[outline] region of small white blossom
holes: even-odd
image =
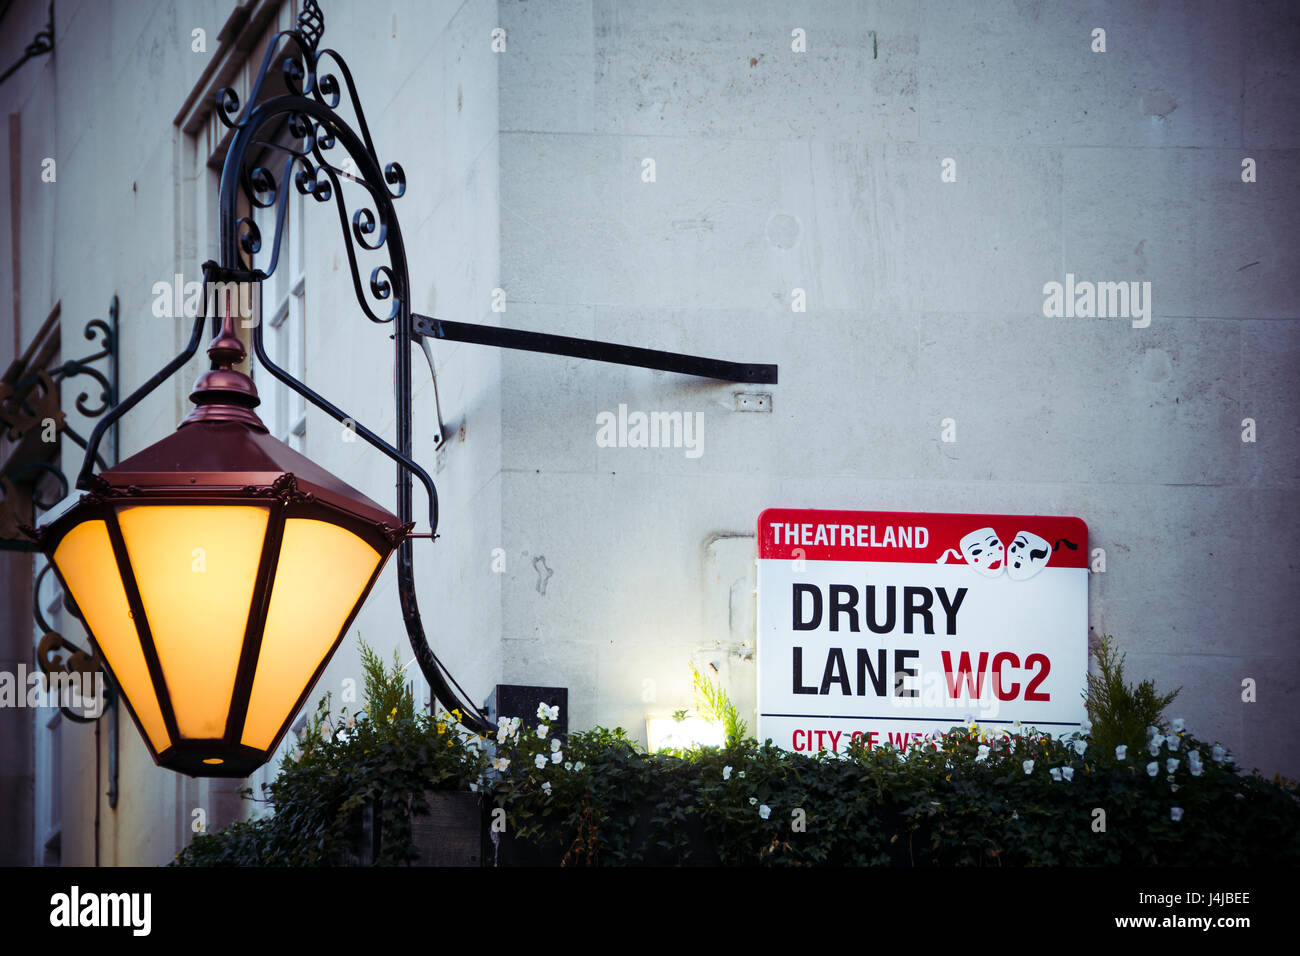
[[[771,811],[770,807],[766,805],[759,806],[759,814],[761,818],[765,820],[769,818]]]
[[[1084,717],[1081,723],[1081,732],[1085,735],[1091,734],[1093,727],[1092,721],[1086,717]]]
[[[1115,747],[1115,760],[1122,761],[1126,760],[1127,750],[1127,746],[1122,744]]]
[[[542,789],[548,794],[551,792],[552,786],[550,782],[544,782],[542,785]]]
[[[1171,774],[1175,772],[1180,763],[1180,760],[1176,758],[1168,758],[1166,761],[1166,771]]]
[[[1170,813],[1172,821],[1177,822],[1181,820],[1184,812],[1182,808],[1174,806],[1170,808]]]
[[[544,703],[539,703],[536,715],[539,720],[545,720],[549,715],[549,706]]]
[[[1158,762],[1152,760],[1147,766],[1147,771],[1149,776],[1154,777],[1158,774],[1159,770]]]
[[[546,765],[546,757],[542,754],[537,754],[534,759],[534,762],[537,769],[543,769]]]
[[[497,758],[493,760],[493,768],[502,773],[508,769],[510,762],[509,758]]]
[[[1067,766],[1062,768],[1062,775],[1067,782],[1072,780],[1074,775],[1074,768]]]
[[[1051,768],[1049,772],[1051,776],[1054,781],[1059,782],[1062,780],[1062,773],[1060,768]]]
[[[550,748],[552,752],[556,752],[560,750],[561,746],[561,741],[557,738],[551,740]]]
[[[750,796],[749,801],[750,805],[756,805],[758,801],[756,797],[755,797]]]
[[[581,761],[577,761],[574,765],[574,771],[579,772],[584,768],[585,764]]]
[[[1154,726],[1148,726],[1146,729],[1146,734],[1148,738],[1150,738],[1158,734],[1159,734],[1159,729]]]
[[[573,768],[573,763],[567,760],[564,764],[564,769],[567,771],[571,771]]]
[[[1082,756],[1085,752],[1087,748],[1087,741],[1078,738],[1074,743],[1074,747],[1076,754]]]
[[[1222,746],[1216,744],[1212,746],[1211,754],[1212,758],[1216,763],[1223,763],[1226,752]]]
[[[724,781],[730,779],[732,772],[733,768],[729,765],[723,767],[722,774],[722,778]]]
[[[1030,759],[1023,760],[1022,766],[1025,774],[1028,775],[1032,774],[1034,767],[1034,760]]]
[[[1158,756],[1161,747],[1165,740],[1164,735],[1157,734],[1150,739],[1148,746],[1148,751],[1153,756]]]
[[[536,734],[539,739],[545,739],[549,730],[549,725],[545,724],[539,724],[536,729]]]
[[[1182,718],[1178,718],[1173,721],[1173,729],[1175,733],[1183,733],[1185,726],[1185,720]]]
[[[744,771],[739,771],[737,774],[738,778],[744,779],[746,776],[746,772]]]
[[[976,759],[977,762],[985,761],[988,757],[990,752],[990,747],[984,743],[978,746],[978,753]]]
[[[563,755],[562,751],[554,751],[551,756],[552,763],[558,765],[563,761]]]

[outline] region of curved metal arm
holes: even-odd
[[[336,114],[332,105],[320,100],[321,86],[315,84],[315,56],[309,58],[305,84],[318,98],[289,93],[252,106],[238,124],[223,167],[219,199],[222,267],[235,273],[246,272],[240,249],[253,254],[261,247],[254,224],[238,218],[239,187],[274,193],[277,184],[264,168],[254,175],[245,171],[246,158],[260,130],[277,119],[287,117],[309,144],[307,149],[291,151],[280,186],[286,187],[294,164],[303,166],[294,183],[300,191],[321,201],[336,200],[359,305],[373,321],[380,321],[364,298],[353,240],[371,252],[387,245],[391,266],[381,266],[371,273],[370,289],[377,299],[394,298],[396,443],[392,446],[273,362],[267,355],[260,322],[252,335],[256,356],[270,374],[338,421],[350,425],[370,444],[397,462],[396,513],[403,525],[412,521],[412,475],[421,479],[430,500],[430,535],[437,535],[437,493],[430,475],[412,459],[411,394],[411,348],[413,340],[408,271],[400,228],[387,183],[405,189],[401,170],[394,163],[382,171],[370,145]],[[460,710],[462,725],[483,735],[493,730],[482,711],[457,684],[428,643],[416,597],[412,539],[406,538],[398,545],[397,564],[399,598],[409,642],[434,696],[448,710]],[[373,243],[365,239],[376,230],[375,213],[361,208],[353,215],[351,235],[338,170],[324,159],[322,151],[340,144],[359,170],[353,179],[365,187],[376,207],[379,232]],[[272,262],[277,262],[288,195],[287,187],[277,210]],[[355,92],[349,75],[344,73],[350,94]],[[319,178],[322,172],[327,176],[328,189]]]
[[[86,491],[93,489],[93,467],[98,458],[98,448],[105,433],[113,424],[184,365],[198,350],[202,337],[205,315],[199,314],[195,319],[190,339],[184,350],[134,392],[111,408],[96,424],[87,443],[87,452],[76,481],[76,488]]]

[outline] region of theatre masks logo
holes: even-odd
[[[1024,530],[1017,532],[1009,546],[1004,545],[993,528],[987,527],[967,533],[959,542],[960,550],[949,548],[937,559],[936,563],[947,563],[950,554],[962,559],[974,570],[985,577],[996,578],[1005,571],[1011,580],[1022,581],[1031,578],[1048,565],[1052,554],[1063,546],[1075,551],[1079,545],[1064,538],[1059,539],[1053,544],[1040,536]]]

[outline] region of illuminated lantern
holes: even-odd
[[[233,367],[246,355],[228,315],[209,349],[213,367],[198,379],[191,397],[196,407],[175,433],[98,475],[91,491],[38,532],[39,543],[73,601],[157,764],[195,776],[245,776],[268,760],[332,656],[392,552],[408,530],[397,517],[272,436],[253,409],[259,402],[253,381]]]

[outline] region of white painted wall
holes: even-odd
[[[689,663],[713,662],[741,707],[753,710],[752,533],[765,506],[1079,514],[1107,555],[1107,573],[1092,576],[1091,626],[1120,640],[1133,674],[1185,689],[1174,709],[1198,735],[1223,739],[1246,765],[1296,775],[1297,629],[1288,604],[1298,580],[1287,542],[1297,537],[1299,308],[1288,287],[1299,257],[1291,228],[1300,212],[1295,10],[1284,3],[985,3],[634,3],[617,0],[387,1],[375,4],[325,3],[327,39],[351,64],[382,159],[404,164],[410,188],[399,204],[418,312],[781,366],[772,414],[735,412],[736,386],[540,355],[440,343],[435,348],[448,449],[434,456],[431,387],[416,355],[417,456],[438,473],[442,540],[416,544],[421,606],[435,647],[470,693],[484,697],[498,681],[568,686],[574,728],[620,725],[643,736],[645,714],[690,706]],[[0,90],[0,112],[23,118],[20,340],[60,301],[66,334],[122,297],[124,387],[137,385],[179,349],[188,327],[150,315],[152,284],[215,253],[215,233],[188,245],[179,221],[197,212],[176,113],[206,64],[189,46],[196,26],[214,41],[230,3],[60,0],[55,55],[28,65]],[[366,424],[392,434],[391,342],[356,311],[333,209],[309,208],[306,378]],[[155,769],[129,720],[123,723],[122,805],[100,823],[103,862],[162,864],[184,843],[192,809],[216,803],[213,788]],[[1156,310],[1146,330],[1120,320],[1044,318],[1042,286],[1070,272],[1082,279],[1151,281]],[[597,448],[596,413],[631,408],[704,414],[704,452]],[[392,467],[311,411],[305,453],[379,501],[392,504]],[[65,727],[65,861],[93,860],[93,733]],[[197,363],[124,420],[124,455],[164,436],[184,414]],[[390,568],[354,628],[409,661]],[[5,19],[0,60],[9,63],[43,21],[45,4],[19,0]],[[14,324],[11,229],[0,236],[0,360],[10,360]],[[361,673],[350,637],[317,688],[334,692]],[[58,157],[58,186],[39,184],[39,159]],[[1258,160],[1258,183],[1240,182],[1242,157]],[[957,443],[938,440],[944,417],[957,419]],[[1258,421],[1258,443],[1239,440],[1245,416]],[[1094,27],[1107,30],[1107,53],[1089,51]],[[1258,681],[1258,703],[1240,702],[1245,677]],[[940,182],[942,159],[956,159],[957,182]],[[792,29],[806,30],[807,53],[791,52]],[[506,312],[490,310],[495,287],[507,290]],[[506,52],[490,49],[496,26],[507,30]],[[495,547],[506,550],[505,574],[491,571]],[[641,181],[643,159],[655,159],[656,182]],[[795,288],[805,290],[807,312],[790,310]]]

